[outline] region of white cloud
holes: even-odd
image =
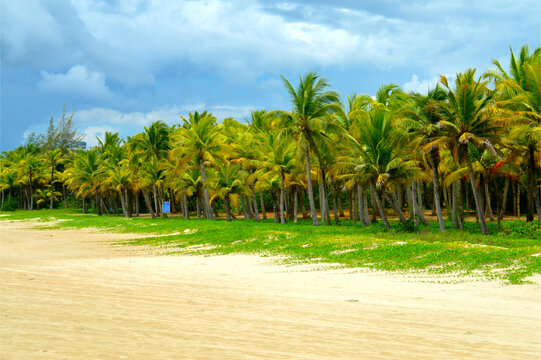
[[[103,142],[105,132],[109,131],[110,132],[116,132],[114,128],[110,126],[90,126],[79,132],[83,135],[84,140],[87,144],[87,149],[98,145],[98,141],[97,138],[100,138]]]
[[[84,134],[85,138],[89,147],[93,146],[97,144],[96,136],[103,138],[105,131],[118,132],[122,137],[131,136],[144,130],[144,126],[149,126],[153,121],[161,120],[170,125],[182,123],[181,115],[187,116],[189,112],[208,110],[220,121],[227,117],[233,117],[239,120],[249,116],[253,108],[249,106],[221,105],[206,105],[201,103],[199,104],[188,104],[180,106],[176,106],[157,109],[146,113],[140,112],[133,112],[125,113],[116,110],[103,108],[95,108],[76,112],[73,119],[79,133]]]
[[[38,84],[39,90],[58,92],[64,94],[94,98],[104,98],[113,95],[107,86],[104,73],[89,71],[84,65],[75,65],[69,69],[66,74],[59,73],[59,74],[50,73],[46,71],[41,71],[41,80]]]

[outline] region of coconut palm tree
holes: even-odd
[[[256,162],[260,170],[261,175],[260,176],[261,179],[274,178],[280,178],[280,197],[279,201],[280,221],[282,224],[286,223],[285,212],[285,187],[288,175],[292,172],[296,164],[296,157],[294,143],[290,138],[285,137],[281,137],[273,133],[269,133],[265,142],[265,152],[267,155],[264,159]]]
[[[498,124],[492,108],[495,93],[487,88],[487,81],[483,81],[481,77],[475,80],[475,69],[469,69],[465,72],[457,75],[454,89],[451,88],[446,77],[441,75],[441,82],[448,90],[448,102],[438,105],[442,119],[439,123],[445,135],[434,143],[447,144],[455,160],[464,159],[468,167],[468,172],[482,233],[489,234],[484,217],[484,211],[472,166],[470,146],[482,149],[487,149],[497,154],[494,145],[501,140],[502,127]]]
[[[513,147],[515,153],[522,158],[527,173],[528,194],[527,221],[533,221],[534,202],[537,206],[538,220],[541,221],[540,194],[537,188],[537,171],[541,139],[541,48],[537,48],[530,54],[528,45],[523,45],[518,57],[511,51],[511,59],[508,74],[497,60],[492,60],[496,68],[486,72],[485,77],[489,78],[495,82],[497,94],[496,107],[506,110],[500,115],[513,125],[508,136],[509,141],[507,145]]]
[[[441,144],[438,140],[441,136],[441,129],[438,125],[441,119],[438,109],[437,104],[447,99],[447,93],[438,84],[434,89],[430,89],[426,95],[415,93],[411,94],[415,104],[402,110],[403,121],[402,125],[410,136],[412,141],[411,145],[414,150],[420,148],[427,156],[432,172],[432,176],[434,192],[434,200],[439,224],[441,232],[445,232],[445,227],[442,213],[440,197],[440,189],[438,169],[440,160],[440,148]]]
[[[245,179],[248,174],[241,169],[240,165],[236,164],[222,164],[220,161],[217,165],[217,170],[214,177],[206,184],[215,191],[211,199],[211,201],[217,198],[223,199],[225,204],[227,221],[230,222],[232,218],[231,213],[231,201],[236,202],[239,195],[246,195],[250,193],[250,189],[246,186]]]
[[[282,77],[285,87],[291,98],[293,109],[291,112],[283,111],[274,111],[269,114],[279,120],[279,126],[283,133],[293,136],[297,143],[297,150],[298,154],[304,157],[306,163],[307,185],[309,201],[313,225],[319,225],[316,213],[312,184],[310,154],[312,153],[318,158],[319,156],[317,142],[325,136],[324,130],[328,121],[330,120],[330,115],[340,110],[339,95],[337,92],[328,90],[329,84],[325,79],[321,78],[314,72],[311,72],[300,78],[298,88],[296,90],[285,77]]]
[[[205,112],[201,113],[196,112],[190,114],[188,119],[183,118],[184,122],[183,126],[177,129],[172,135],[172,141],[173,147],[172,156],[175,158],[187,159],[190,161],[197,162],[200,167],[203,187],[207,181],[207,176],[205,168],[207,164],[211,164],[216,162],[215,157],[219,158],[223,146],[221,141],[222,137],[218,127],[216,125],[216,118],[210,113]],[[213,217],[208,188],[204,187],[204,196],[203,207],[206,219],[212,219]]]
[[[51,169],[51,173],[50,181],[49,185],[51,189],[50,194],[51,194],[49,208],[53,209],[54,185],[53,185],[56,168],[56,166],[63,162],[63,157],[60,149],[55,149],[47,152],[43,155],[43,159],[45,163]]]

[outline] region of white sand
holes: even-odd
[[[455,284],[433,284],[402,276],[370,272],[353,272],[345,270],[306,271],[306,267],[274,265],[272,259],[253,256],[147,256],[140,248],[111,246],[108,242],[128,236],[71,230],[24,230],[25,224],[1,221],[0,229],[0,359],[370,359],[537,359],[541,353],[541,290],[538,279],[535,285],[510,286],[495,282],[471,282]]]

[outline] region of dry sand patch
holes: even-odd
[[[245,255],[219,256],[149,256],[146,248],[110,246],[112,241],[129,238],[130,235],[89,232],[78,230],[39,230],[23,229],[27,224],[0,222],[0,359],[145,359],[183,358],[198,359],[335,359],[458,359],[536,359],[541,351],[541,289],[539,284],[510,286],[495,282],[447,284],[428,284],[405,276],[337,269],[324,271],[305,271],[308,267],[277,265],[271,259]]]

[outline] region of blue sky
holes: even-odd
[[[122,136],[134,134],[153,121],[161,119],[173,125],[190,111],[208,109],[220,119],[230,116],[243,120],[253,109],[290,109],[280,74],[296,83],[299,74],[314,70],[325,76],[344,99],[352,92],[374,94],[382,83],[394,82],[409,90],[422,91],[437,81],[439,74],[452,75],[474,66],[481,72],[489,68],[492,58],[508,64],[510,45],[517,51],[524,43],[533,48],[539,46],[541,7],[539,0],[503,0],[481,1],[470,0],[350,1],[183,1],[165,0],[129,1],[71,0],[33,0],[17,1],[1,0],[1,107],[0,150],[8,150],[24,143],[25,135],[33,131],[44,133],[51,115],[58,119],[65,102],[69,111],[75,111],[75,125],[92,146],[105,131],[119,131]]]

